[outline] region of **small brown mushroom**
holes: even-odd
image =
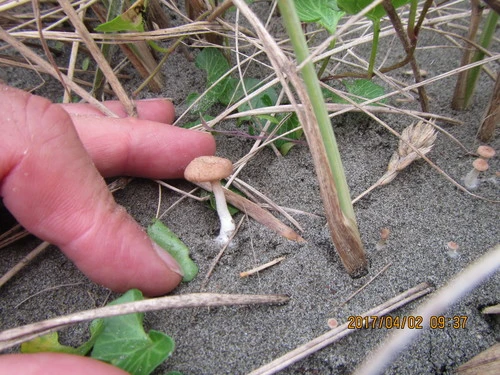
[[[190,164],[186,167],[184,174],[185,179],[191,182],[210,182],[216,203],[216,207],[220,220],[221,226],[219,235],[216,240],[222,244],[224,244],[228,242],[235,229],[235,224],[229,212],[223,190],[221,185],[220,180],[230,176],[233,170],[232,162],[224,158],[213,156],[203,156],[193,159]]]
[[[495,154],[495,150],[491,147],[486,145],[482,145],[478,147],[477,152],[480,157],[481,158],[486,160],[491,159]]]
[[[485,171],[489,169],[488,163],[485,159],[479,158],[473,161],[473,168],[465,177],[463,181],[466,188],[472,190],[476,189],[479,185],[479,181],[478,177],[480,173]]]

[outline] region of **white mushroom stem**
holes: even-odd
[[[216,208],[220,221],[220,231],[219,235],[216,239],[216,241],[222,244],[226,244],[229,240],[235,230],[235,224],[229,211],[227,205],[223,189],[219,181],[212,181],[211,183],[212,191],[214,195],[216,204]]]
[[[489,166],[487,161],[483,159],[479,158],[473,161],[473,169],[465,176],[464,180],[464,184],[466,188],[471,190],[476,189],[479,185],[480,183],[478,177],[480,172],[482,172],[488,170]]]
[[[479,180],[478,178],[480,171],[474,168],[465,176],[465,177],[463,181],[466,188],[470,190],[472,190],[476,189],[479,185]]]

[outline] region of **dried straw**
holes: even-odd
[[[436,132],[432,124],[426,122],[420,121],[409,126],[403,130],[399,143],[398,150],[394,152],[389,162],[386,173],[374,184],[368,189],[353,200],[353,204],[377,187],[387,184],[394,180],[397,175],[414,161],[419,159],[431,151],[437,136]]]

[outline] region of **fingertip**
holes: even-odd
[[[161,98],[153,99],[140,100],[136,102],[136,105],[138,116],[141,119],[159,122],[168,124],[172,124],[175,119],[175,109],[173,104],[170,100]]]
[[[146,296],[156,296],[166,294],[175,288],[182,281],[182,273],[176,263],[166,252],[161,256],[155,249],[150,239],[142,229],[121,206],[114,210],[107,210],[95,218],[96,223],[90,231],[76,240],[60,247],[64,253],[73,260],[79,269],[95,282],[105,286],[117,292],[123,292],[135,288],[140,289]]]
[[[6,354],[0,356],[0,373],[5,374],[42,375],[48,374],[55,375],[65,375],[69,374],[76,375],[126,375],[126,372],[116,367],[106,363],[86,357],[59,353],[34,353],[32,354]]]

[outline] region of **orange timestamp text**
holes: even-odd
[[[450,316],[431,316],[427,322],[425,322],[423,317],[418,315],[414,316],[410,315],[406,316],[392,316],[388,315],[380,316],[360,316],[348,316],[348,329],[422,329],[427,326],[431,329],[443,329],[447,328],[456,329],[465,329],[467,324],[468,316],[464,315]]]

